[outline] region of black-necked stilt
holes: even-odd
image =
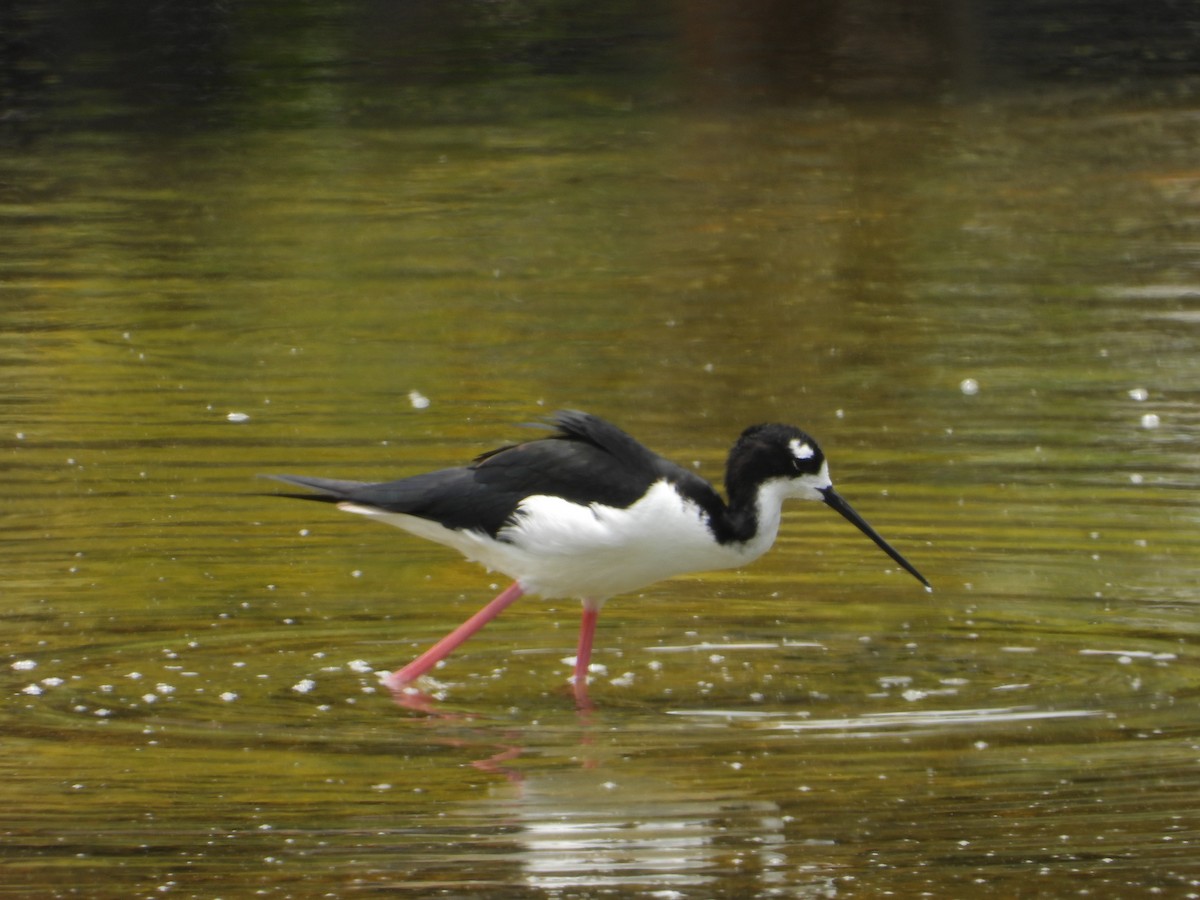
[[[371,517],[456,549],[469,559],[514,578],[514,582],[477,613],[412,662],[382,679],[388,687],[398,691],[424,674],[524,593],[583,600],[583,616],[574,669],[574,692],[581,705],[587,702],[587,676],[598,612],[606,599],[678,574],[744,566],[766,552],[776,539],[784,499],[820,500],[846,518],[929,589],[929,582],[834,491],[823,452],[808,434],[790,425],[764,424],[746,428],[729,453],[726,474],[727,503],[705,479],[657,455],[611,423],[577,410],[554,414],[552,435],[485,453],[470,464],[379,484],[289,475],[271,477],[320,492],[285,496],[336,503],[339,509]]]

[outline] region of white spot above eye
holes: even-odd
[[[789,443],[789,448],[793,455],[798,460],[806,460],[812,458],[815,454],[814,448],[810,444],[799,439],[792,439]]]

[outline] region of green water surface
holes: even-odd
[[[0,165],[0,452],[3,651],[0,657],[0,859],[6,896],[187,897],[949,897],[1200,896],[1200,731],[1197,596],[1200,179],[1198,99],[1185,79],[1155,94],[1067,87],[879,103],[680,103],[661,79],[639,93],[501,73],[504,78],[396,92],[429,104],[400,124],[332,76],[286,95],[258,127],[139,129],[84,90],[71,108],[86,113],[7,147]],[[259,474],[286,471],[373,481],[455,464],[527,433],[517,426],[562,406],[590,409],[719,483],[727,447],[742,427],[764,419],[797,423],[821,440],[840,491],[935,584],[931,595],[827,509],[794,503],[775,550],[749,570],[681,578],[609,602],[599,622],[590,713],[575,711],[567,684],[579,610],[574,601],[523,599],[434,673],[432,710],[402,708],[375,682],[481,606],[503,583],[438,547],[324,507],[277,500]]]

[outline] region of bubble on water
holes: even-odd
[[[242,412],[231,412],[226,415],[226,419],[230,422],[235,423],[243,423],[249,421],[250,417],[249,414]]]
[[[431,404],[431,400],[417,390],[413,390],[408,393],[408,398],[410,403],[414,409],[427,409]]]
[[[962,393],[967,396],[973,396],[979,393],[980,387],[978,381],[972,378],[966,378],[961,381],[959,386]]]
[[[1157,414],[1151,413],[1147,413],[1142,416],[1140,422],[1142,428],[1150,430],[1158,428],[1161,423],[1160,418]]]
[[[1139,387],[1128,390],[1128,396],[1132,399],[1139,402],[1147,400],[1149,395],[1147,390]]]

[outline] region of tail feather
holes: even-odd
[[[357,481],[319,478],[315,477],[279,474],[272,474],[265,476],[276,480],[310,489],[319,493],[287,493],[276,495],[281,497],[335,503],[347,500],[356,489],[363,487],[367,483]]]

